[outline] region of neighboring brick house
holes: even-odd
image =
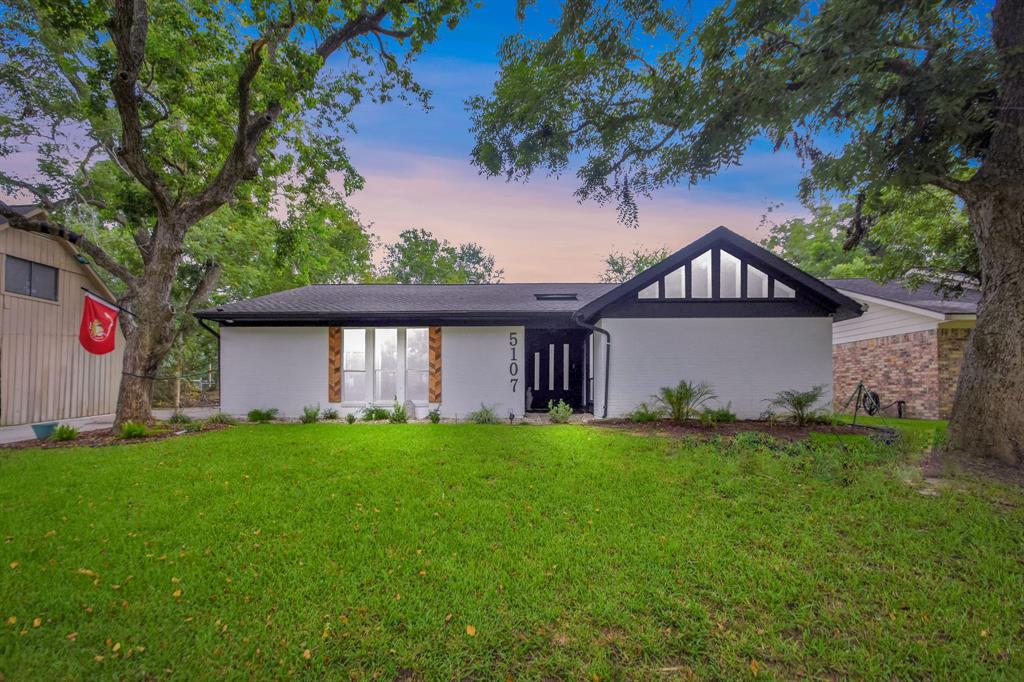
[[[898,400],[906,401],[905,416],[915,418],[949,418],[967,340],[975,322],[980,292],[967,289],[961,298],[947,300],[938,292],[926,285],[915,290],[898,281],[880,284],[865,278],[825,280],[835,289],[866,306],[866,311],[861,317],[834,323],[833,328],[834,407],[839,411],[843,408],[859,382],[879,394],[883,406]],[[896,407],[887,412],[895,414]]]

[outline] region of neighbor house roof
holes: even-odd
[[[713,247],[722,247],[760,268],[783,283],[800,290],[810,306],[837,319],[847,319],[861,314],[861,304],[782,260],[767,250],[723,227],[719,227],[625,283],[535,283],[446,285],[354,284],[313,285],[219,306],[196,314],[201,318],[240,324],[336,324],[340,321],[395,323],[408,322],[439,324],[451,320],[458,324],[471,324],[475,321],[505,321],[517,323],[525,318],[555,320],[568,323],[570,319],[595,320],[608,305],[635,298],[638,290]],[[701,306],[701,301],[679,299],[677,304]],[[743,302],[738,298],[733,302],[716,301],[730,306]],[[762,306],[768,300],[751,304]]]
[[[910,288],[905,282],[895,280],[880,284],[867,278],[849,278],[847,279],[828,279],[823,281],[837,289],[855,295],[870,297],[932,312],[949,315],[976,315],[981,295],[979,291],[971,289],[965,289],[960,297],[948,299],[932,285],[925,284],[915,289]]]

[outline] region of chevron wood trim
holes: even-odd
[[[329,327],[328,383],[329,393],[328,398],[330,402],[341,402],[341,391],[342,379],[341,375],[342,355],[342,335],[341,328],[337,327]]]
[[[442,351],[441,342],[442,338],[441,327],[433,326],[428,329],[428,358],[429,362],[428,383],[428,401],[436,403],[441,402],[442,398]]]

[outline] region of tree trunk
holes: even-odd
[[[968,342],[957,389],[949,430],[948,448],[958,454],[994,458],[1013,466],[1024,467],[1024,181],[986,198],[967,201],[969,219],[977,240],[983,275],[982,294],[975,327]]]

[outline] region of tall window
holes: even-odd
[[[665,276],[665,298],[685,298],[685,266],[683,266]]]
[[[774,298],[781,299],[790,299],[795,298],[795,291],[791,288],[775,279],[774,284]]]
[[[739,259],[724,251],[720,251],[720,275],[719,279],[720,287],[720,298],[739,298],[741,295],[741,263]]]
[[[752,266],[747,265],[747,279],[746,298],[767,298],[768,294],[768,276],[763,272]]]
[[[711,252],[707,251],[694,259],[691,264],[692,270],[692,298],[710,298],[712,295],[712,269]]]
[[[406,370],[405,397],[409,400],[426,402],[428,398],[429,349],[428,332],[427,328],[408,328],[406,332]]]
[[[398,354],[398,330],[394,328],[375,329],[374,350],[375,368],[374,401],[389,401],[397,398]]]
[[[343,354],[342,369],[343,377],[342,400],[349,402],[362,402],[366,400],[366,329],[343,329]]]
[[[10,293],[18,294],[53,301],[57,301],[58,283],[58,269],[49,266],[8,255],[5,261],[5,290]]]
[[[655,299],[659,298],[660,292],[660,281],[656,281],[638,292],[638,298],[643,299]]]

